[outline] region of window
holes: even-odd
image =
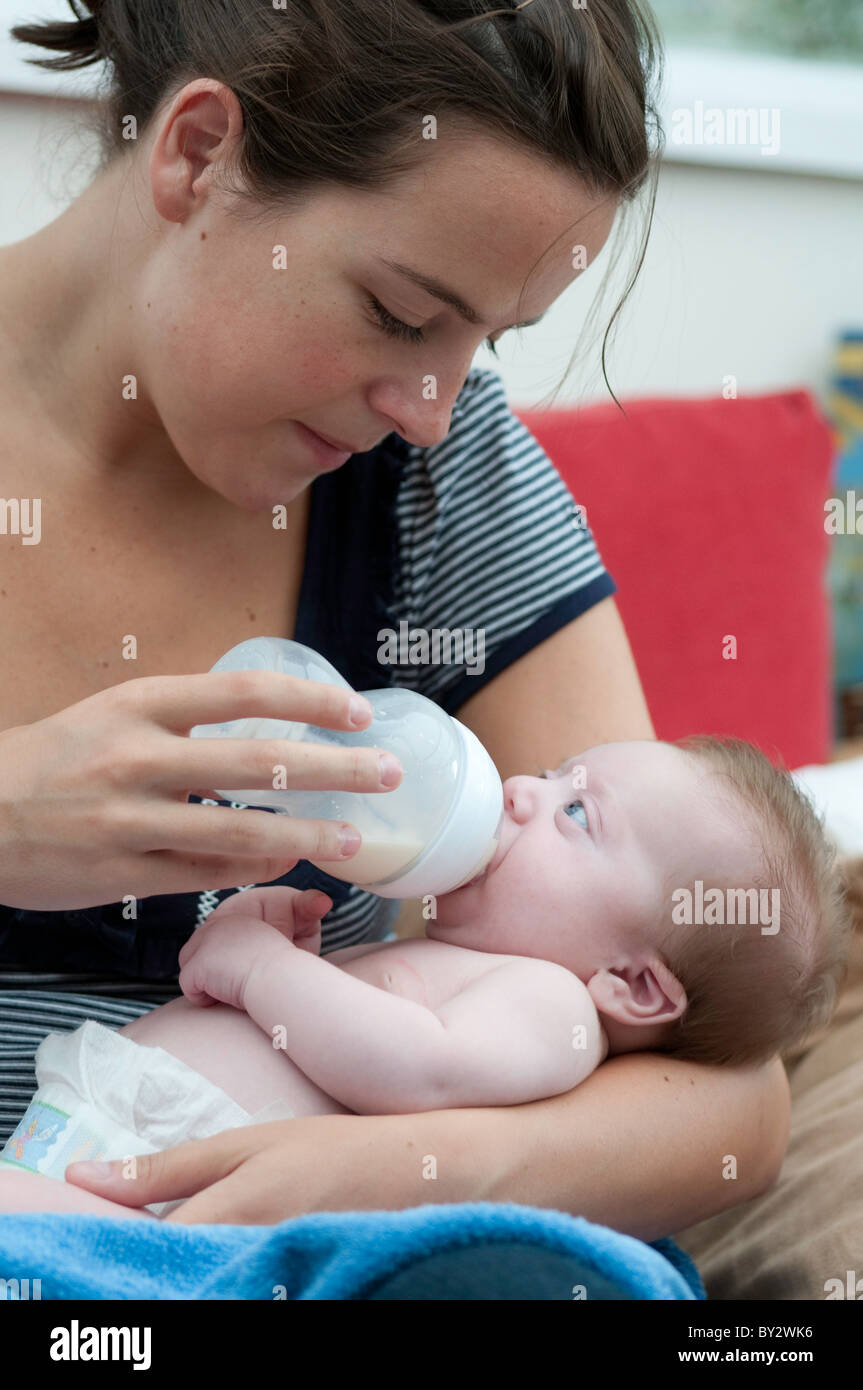
[[[863,178],[863,2],[859,0],[651,0],[666,45],[666,73],[661,108],[666,137],[665,157],[671,160],[757,168],[761,173],[777,170]]]
[[[670,43],[695,44],[713,49],[756,51],[815,59],[863,60],[863,5],[857,0],[653,0],[652,8]]]

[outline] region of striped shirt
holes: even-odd
[[[418,691],[451,714],[521,656],[617,589],[571,495],[544,451],[508,407],[502,382],[491,369],[472,368],[455,403],[450,430],[442,444],[421,449],[392,434],[379,446],[313,481],[305,562],[293,638],[323,654],[358,691],[394,685]],[[35,1090],[33,1052],[47,1032],[74,1028],[88,1017],[116,1028],[178,994],[176,957],[185,939],[233,889],[139,898],[134,921],[121,903],[70,912],[18,910],[0,905],[0,1144],[11,1134]],[[322,923],[322,952],[390,938],[401,903],[376,897],[302,861],[277,883],[323,889],[335,904]]]

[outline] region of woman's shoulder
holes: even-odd
[[[494,402],[499,409],[502,404],[509,411],[504,383],[499,373],[493,369],[473,365],[469,371],[455,404],[453,413],[454,421],[457,417],[470,418],[483,403],[487,405]]]

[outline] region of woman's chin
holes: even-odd
[[[259,455],[256,462],[245,467],[238,464],[235,455],[229,459],[222,453],[216,454],[215,449],[210,457],[201,457],[199,452],[194,458],[186,456],[185,463],[187,468],[200,484],[232,505],[246,511],[274,513],[274,509],[280,506],[289,507],[314,479],[312,472],[285,462],[282,454],[276,463],[265,454]],[[250,447],[245,456],[254,460],[254,449]]]
[[[267,512],[274,515],[277,507],[288,507],[292,504],[303,489],[304,483],[292,478],[287,485],[284,479],[258,479],[254,478],[244,479],[239,486],[236,480],[224,481],[212,484],[213,488],[228,502],[240,509],[255,513]]]

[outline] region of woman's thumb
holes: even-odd
[[[65,1181],[126,1206],[138,1208],[154,1203],[186,1199],[230,1173],[243,1156],[237,1149],[233,1130],[207,1139],[192,1141],[150,1154],[131,1155],[111,1161],[72,1162],[65,1170]]]

